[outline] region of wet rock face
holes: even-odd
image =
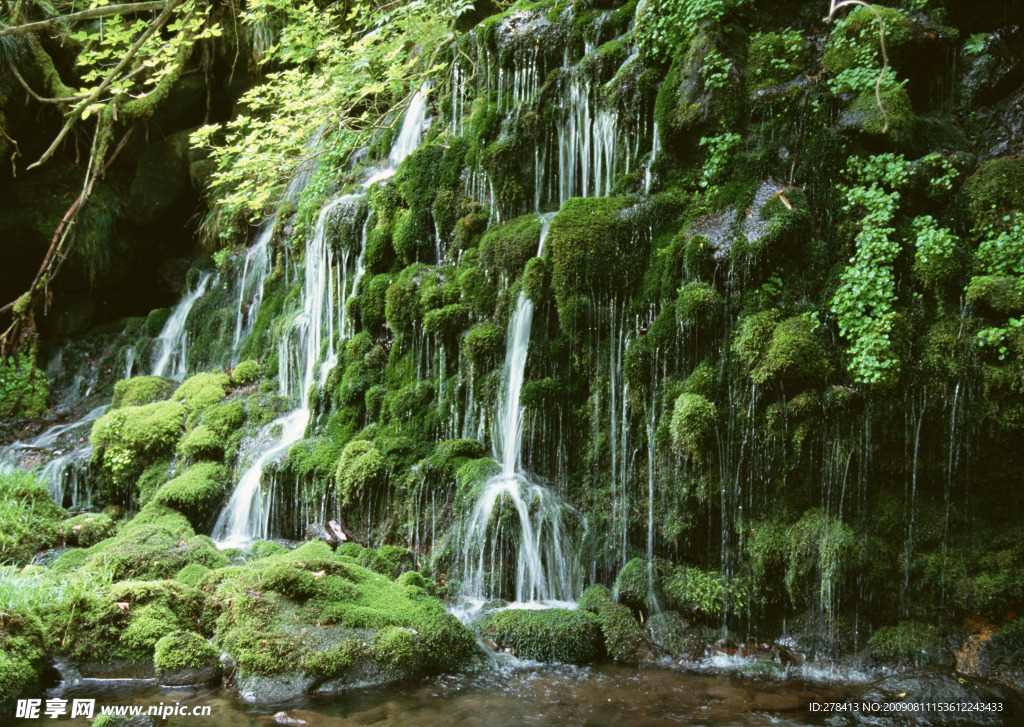
[[[972,121],[977,130],[977,150],[982,159],[1012,155],[1024,151],[1024,25],[1014,25],[998,29],[989,36],[980,55],[973,57],[964,54],[965,67],[962,77],[962,103],[964,108],[974,109]]]
[[[965,677],[951,671],[933,670],[918,670],[890,676],[870,686],[862,694],[852,697],[846,704],[858,706],[857,710],[834,716],[826,723],[834,727],[845,727],[855,725],[870,725],[880,727],[895,727],[905,725],[977,725],[1008,726],[1024,724],[1024,699],[1008,687],[981,679]],[[908,709],[897,711],[884,711],[881,706],[876,709],[865,705],[889,705],[906,704]],[[934,705],[953,705],[946,711],[937,711]]]

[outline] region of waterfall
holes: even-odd
[[[270,535],[270,493],[262,491],[261,482],[264,467],[302,438],[310,419],[309,395],[314,385],[322,382],[337,361],[334,331],[334,308],[354,296],[363,273],[362,260],[368,226],[363,225],[362,246],[355,266],[353,283],[344,300],[334,301],[334,257],[327,240],[327,225],[331,212],[343,205],[356,203],[372,185],[393,175],[399,164],[419,146],[421,129],[426,116],[429,85],[425,84],[411,100],[400,131],[384,167],[370,175],[361,194],[343,195],[333,200],[321,209],[312,235],[308,238],[305,250],[305,268],[300,310],[293,319],[292,327],[279,341],[279,379],[282,395],[298,397],[298,407],[265,427],[263,433],[273,440],[243,474],[214,526],[212,537],[221,547],[244,547],[255,539],[264,539]],[[347,274],[345,257],[337,275],[344,278]],[[325,343],[328,349],[324,362],[319,364]],[[346,331],[339,327],[338,336],[345,337]]]
[[[579,591],[579,585],[573,547],[564,519],[566,512],[575,512],[552,491],[532,481],[521,469],[521,453],[523,414],[520,397],[524,376],[534,303],[521,291],[509,327],[502,396],[494,431],[495,455],[502,471],[486,483],[463,535],[464,571],[462,603],[479,605],[488,598],[501,595],[500,554],[496,555],[499,528],[490,522],[499,503],[509,502],[518,514],[518,538],[515,581],[515,599],[519,604],[552,601],[572,601]],[[552,214],[544,215],[538,251],[541,256]]]
[[[79,419],[69,423],[53,425],[32,439],[24,442],[16,441],[0,449],[0,466],[18,466],[22,457],[36,453],[57,453],[56,457],[50,460],[35,474],[46,485],[55,502],[60,505],[70,494],[70,506],[76,507],[89,497],[85,487],[88,478],[82,476],[92,452],[90,445],[63,451],[63,447],[71,443],[78,443],[88,435],[88,427],[108,410],[107,404],[94,408]]]
[[[212,277],[211,273],[203,273],[194,290],[181,299],[166,322],[158,338],[160,352],[152,371],[152,375],[180,379],[186,373],[187,367],[186,361],[188,332],[186,327],[187,319],[196,302],[203,296]]]
[[[658,126],[656,119],[653,124],[652,140],[652,149],[645,171],[644,194],[649,196],[652,180],[652,169],[657,156],[660,151],[660,140]]]

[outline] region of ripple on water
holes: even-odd
[[[171,717],[167,727],[264,727],[277,724],[305,724],[311,727],[343,727],[347,726],[404,727],[448,725],[471,727],[502,727],[506,725],[612,726],[647,727],[705,725],[710,727],[808,724],[807,702],[845,697],[841,686],[713,673],[693,673],[657,667],[640,668],[611,664],[583,667],[539,664],[503,657],[493,667],[473,674],[443,676],[372,689],[355,690],[328,698],[295,700],[275,705],[250,705],[238,703],[230,690],[167,690],[148,685],[89,684],[49,691],[46,697],[95,698],[98,705],[210,705],[210,717]],[[85,727],[89,721],[64,719],[60,723],[66,727]],[[293,721],[276,721],[275,713],[292,713]],[[50,724],[48,719],[21,722],[26,725]]]

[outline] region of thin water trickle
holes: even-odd
[[[183,377],[187,370],[186,362],[188,338],[187,319],[197,301],[204,295],[213,276],[209,273],[204,273],[200,277],[195,289],[184,297],[178,304],[166,322],[157,339],[160,347],[160,352],[152,371],[152,375],[179,379]]]

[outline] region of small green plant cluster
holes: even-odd
[[[949,229],[939,227],[931,216],[926,215],[914,218],[913,225],[916,236],[916,248],[914,270],[926,285],[937,286],[950,282],[957,272],[956,257],[958,241]]]
[[[727,132],[711,137],[702,137],[699,143],[701,147],[707,147],[708,155],[703,167],[702,176],[700,180],[700,186],[706,189],[713,184],[721,181],[733,152],[743,141],[739,133]]]
[[[49,383],[45,374],[34,366],[34,356],[24,350],[17,357],[0,363],[0,418],[12,416],[20,416],[39,417],[46,411],[46,404],[49,393]]]
[[[898,209],[900,197],[899,190],[908,180],[908,164],[902,156],[889,153],[862,159],[855,156],[849,160],[846,172],[853,186],[841,190],[846,196],[845,213],[863,215],[860,220],[861,231],[856,239],[856,251],[843,275],[840,287],[832,298],[831,309],[836,316],[841,334],[851,341],[849,369],[857,383],[880,384],[891,381],[898,371],[899,361],[890,341],[896,295],[895,274],[892,266],[900,250],[893,225]]]
[[[634,31],[635,36],[642,53],[657,61],[667,61],[674,49],[684,47],[686,42],[700,23],[705,21],[716,22],[722,19],[728,12],[745,4],[748,0],[653,0],[646,4],[637,20]]]
[[[984,240],[979,244],[976,254],[978,273],[990,275],[1024,275],[1024,215],[1006,215],[1003,219],[1007,229],[997,233],[992,229],[983,229]]]
[[[1010,318],[1006,326],[985,328],[977,332],[976,337],[977,342],[980,347],[988,347],[996,352],[1000,361],[1005,361],[1010,353],[1009,337],[1015,333],[1024,332],[1024,318]]]

